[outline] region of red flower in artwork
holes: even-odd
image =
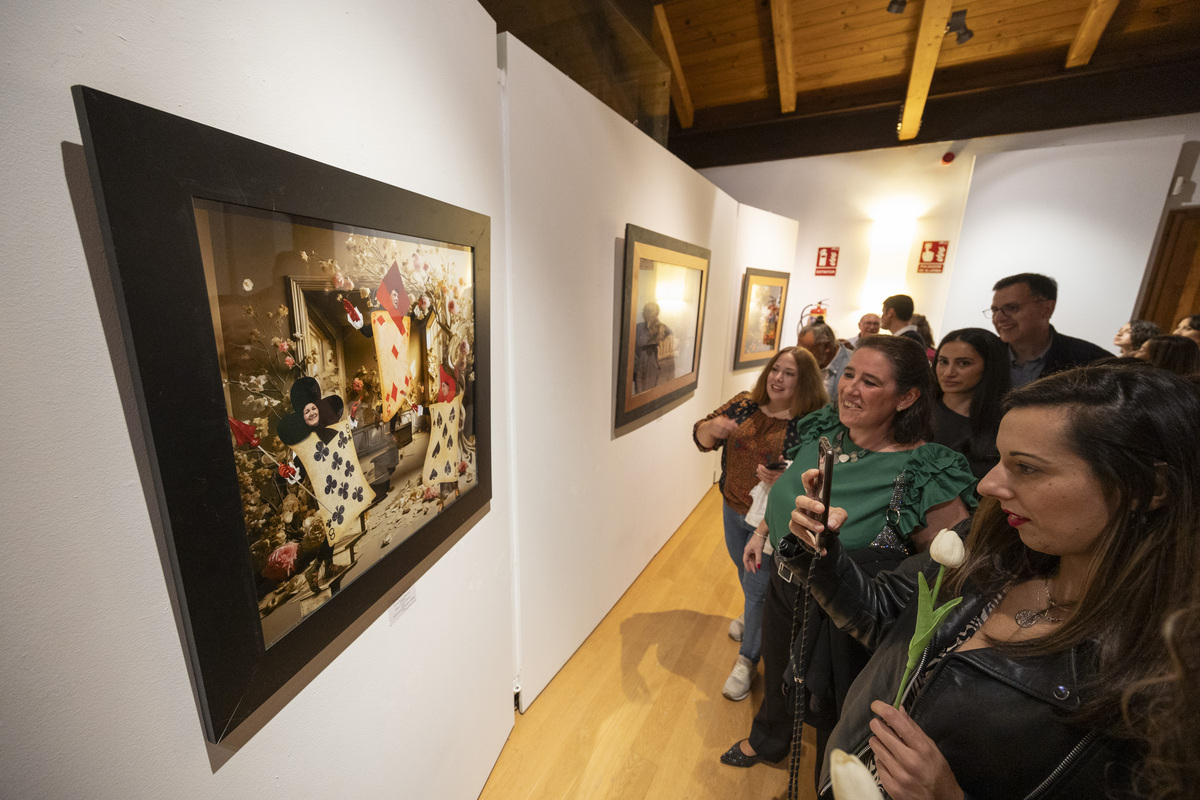
[[[359,378],[355,378],[352,384],[353,391],[361,393],[364,387],[363,381]]]
[[[290,368],[295,365],[295,361],[291,356],[287,356],[284,360],[285,365]]]
[[[466,474],[468,467],[468,463],[465,461],[461,461],[458,468],[458,474],[462,475]]]
[[[289,542],[275,549],[268,558],[267,564],[262,573],[264,577],[274,581],[284,581],[295,571],[295,564],[298,553],[299,544],[295,542]]]

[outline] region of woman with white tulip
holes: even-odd
[[[981,502],[962,556],[953,533],[942,533],[928,555],[909,559],[897,569],[871,578],[850,562],[836,536],[825,537],[826,552],[813,566],[811,551],[784,564],[805,581],[812,566],[811,593],[838,626],[875,651],[870,662],[854,682],[829,745],[860,760],[893,800],[919,798],[991,800],[1116,797],[1142,782],[1144,741],[1156,741],[1154,718],[1173,682],[1156,679],[1174,671],[1160,627],[1186,599],[1200,559],[1200,400],[1195,385],[1168,373],[1117,366],[1078,368],[1036,381],[1009,394],[998,440],[1002,461],[980,483]],[[811,515],[823,510],[818,499],[797,497],[791,531],[810,545],[821,526]],[[936,557],[950,569],[940,597],[913,599],[929,588],[920,574],[941,571]],[[831,507],[828,526],[833,531],[846,524],[847,511]],[[820,792],[828,798],[831,757],[824,766]],[[839,754],[837,771],[858,769]]]

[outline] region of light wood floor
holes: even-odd
[[[722,686],[736,658],[739,645],[727,637],[727,623],[741,611],[741,595],[734,568],[724,547],[719,490],[713,488],[523,716],[517,714],[514,727],[479,800],[705,800],[709,798],[783,798],[787,791],[786,763],[739,769],[719,764],[719,757],[733,742],[746,737],[762,696],[761,664],[749,697],[734,703],[721,696]],[[812,798],[812,746],[806,734],[801,798]]]

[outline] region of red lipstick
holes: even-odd
[[[1015,528],[1019,527],[1030,520],[1003,509],[1002,510],[1007,516],[1007,520],[1009,525]]]

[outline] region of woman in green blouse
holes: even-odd
[[[964,519],[975,502],[974,479],[963,456],[941,445],[931,443],[933,380],[923,348],[905,337],[871,336],[861,339],[838,384],[838,395],[832,404],[802,420],[798,444],[788,455],[795,463],[776,481],[769,495],[766,516],[745,547],[744,560],[748,571],[761,568],[765,546],[772,550],[786,534],[797,496],[804,494],[801,475],[817,463],[818,439],[824,435],[833,445],[837,461],[833,473],[831,505],[854,510],[838,535],[843,546],[869,573],[891,568],[909,554],[925,550],[938,531]],[[766,689],[748,739],[735,743],[721,758],[723,763],[746,768],[761,761],[777,762],[788,755],[793,725],[793,702],[780,691],[791,651],[793,613],[802,597],[800,588],[772,571],[764,611],[762,656]],[[811,655],[805,681],[806,721],[817,730],[818,751],[822,751],[845,694],[870,655],[849,637],[834,629],[814,605],[806,650]]]

